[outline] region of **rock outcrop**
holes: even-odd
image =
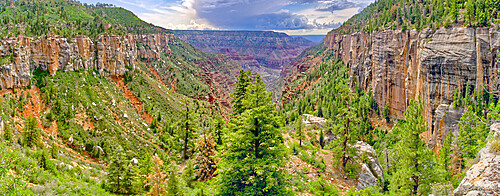
[[[170,52],[169,43],[173,38],[173,34],[163,33],[145,35],[130,34],[121,36],[107,35],[100,35],[95,41],[85,36],[81,36],[73,38],[65,38],[58,36],[34,38],[20,36],[0,41],[0,75],[0,87],[3,89],[27,85],[31,77],[32,71],[36,69],[48,70],[53,76],[58,70],[71,71],[79,69],[92,70],[96,70],[101,74],[105,76],[115,76],[124,74],[127,66],[134,66],[134,62],[139,59],[159,59],[161,53],[166,53]]]
[[[339,34],[334,31],[330,32],[324,39],[323,44],[330,49],[328,54],[333,53],[334,58],[343,60],[349,67],[352,81],[356,81],[359,86],[365,90],[371,89],[380,108],[389,107],[391,115],[402,119],[410,99],[420,98],[424,104],[424,114],[428,124],[431,138],[437,138],[437,132],[435,124],[437,119],[436,109],[442,104],[451,104],[455,90],[459,89],[464,94],[468,80],[473,88],[480,88],[485,87],[490,90],[499,87],[498,79],[500,76],[497,52],[500,48],[500,32],[494,29],[482,28],[475,29],[462,27],[442,28],[436,30],[426,29],[419,31],[414,30],[403,32],[399,30],[392,30],[370,33]],[[302,63],[289,73],[285,82],[292,82],[293,76],[312,68],[316,63]],[[311,67],[301,67],[305,65]]]
[[[492,143],[488,141],[487,146],[480,150],[479,155],[479,162],[474,165],[467,171],[466,175],[463,179],[458,187],[454,191],[454,195],[459,196],[465,195],[468,196],[473,196],[500,195],[500,153],[495,151],[491,147]],[[491,131],[493,136],[493,140],[500,140],[500,123],[496,123],[491,126]]]
[[[377,156],[376,152],[373,147],[368,144],[364,142],[358,141],[355,146],[358,150],[359,155],[362,157],[361,159],[365,158],[365,162],[358,159],[358,163],[360,166],[358,181],[356,187],[358,190],[362,190],[372,186],[383,186],[384,180],[384,175],[382,167],[379,162]]]
[[[305,126],[310,125],[317,126],[319,128],[323,126],[323,124],[327,122],[328,121],[324,118],[323,118],[308,114],[303,114],[303,122]]]

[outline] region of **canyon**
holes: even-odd
[[[404,113],[411,99],[419,99],[423,101],[425,119],[428,123],[429,131],[425,138],[430,148],[438,147],[444,140],[449,131],[458,132],[458,126],[456,126],[461,115],[457,111],[449,113],[446,106],[452,104],[454,92],[458,90],[461,94],[465,93],[467,82],[473,88],[491,90],[499,88],[499,58],[497,52],[500,48],[500,31],[492,28],[479,28],[453,27],[434,30],[428,28],[419,32],[415,30],[402,32],[401,30],[387,30],[370,34],[361,32],[350,34],[342,34],[332,31],[323,39],[324,50],[332,53],[334,58],[342,60],[348,65],[352,83],[354,82],[365,91],[372,91],[375,99],[380,108],[388,107],[392,116],[400,119],[404,118]],[[301,76],[306,71],[312,69],[324,57],[309,55],[283,68],[284,81],[289,83]],[[451,124],[444,123],[444,114],[437,115],[441,113],[454,115],[453,119],[447,119]],[[292,89],[283,88],[283,95]]]
[[[221,53],[240,64],[244,69],[261,75],[268,89],[274,88],[279,78],[282,67],[290,62],[300,54],[305,49],[317,44],[302,37],[292,37],[282,33],[267,31],[203,31],[177,30],[173,31],[176,36],[188,42],[202,51],[214,53]]]

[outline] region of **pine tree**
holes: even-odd
[[[267,93],[261,78],[258,74],[253,84],[248,87],[248,91],[242,100],[243,106],[246,110],[238,116],[232,120],[228,127],[225,143],[225,153],[221,155],[221,161],[219,162],[218,177],[218,182],[219,186],[218,191],[218,195],[287,195],[288,193],[284,172],[281,168],[283,167],[286,159],[286,155],[280,129],[282,125],[282,119],[278,116],[270,94]]]
[[[189,159],[189,155],[188,150],[189,148],[193,148],[193,142],[192,142],[194,135],[193,133],[196,131],[197,127],[196,119],[195,119],[197,115],[193,110],[190,110],[188,102],[186,100],[185,107],[186,107],[183,114],[183,117],[179,123],[180,124],[180,128],[182,132],[181,139],[183,141],[182,154],[183,159],[185,160]]]
[[[427,127],[422,114],[423,108],[422,103],[412,99],[405,113],[405,121],[397,125],[396,129],[398,129],[400,139],[396,145],[395,156],[398,157],[398,162],[396,163],[395,172],[392,178],[389,187],[391,191],[397,194],[410,195],[423,194],[428,193],[430,187],[429,186],[434,178],[433,174],[434,170],[432,162],[433,160],[431,151],[426,146],[424,141],[420,138],[420,134],[427,130]]]
[[[460,143],[462,154],[464,158],[472,159],[475,158],[480,149],[483,148],[486,143],[486,139],[488,134],[488,126],[481,117],[474,113],[472,106],[469,105],[466,109],[460,120],[459,125],[459,133],[458,140]]]
[[[216,120],[215,131],[215,132],[217,139],[217,145],[221,145],[223,144],[222,140],[223,124],[224,123],[221,117],[219,115]]]
[[[468,25],[468,26],[472,27],[475,23],[476,16],[475,9],[475,0],[468,0],[466,4],[466,14]]]
[[[324,116],[323,113],[322,104],[318,103],[318,117],[323,117]]]
[[[151,160],[154,164],[153,172],[148,175],[147,178],[146,184],[143,186],[151,186],[151,189],[148,195],[158,196],[167,193],[166,188],[165,190],[166,180],[166,176],[167,176],[162,170],[163,165],[163,161],[161,160],[157,154],[155,154],[151,159]]]
[[[192,184],[196,179],[197,178],[193,163],[192,161],[188,160],[184,169],[184,172],[182,173],[182,177],[188,187],[193,188],[193,184]]]
[[[324,133],[322,128],[320,131],[319,141],[321,148],[324,148]]]
[[[36,118],[30,117],[26,120],[25,129],[23,135],[23,144],[29,147],[38,146],[40,145],[40,140],[41,134],[37,124]]]
[[[107,168],[107,186],[108,190],[114,193],[125,194],[134,194],[134,186],[137,176],[135,169],[130,163],[125,154],[122,147],[118,146],[113,157],[112,157],[110,162]]]
[[[451,17],[453,21],[453,22],[457,22],[459,14],[458,0],[451,0],[450,13]]]
[[[7,142],[12,143],[13,139],[12,141],[12,133],[11,129],[9,125],[5,125],[4,132],[4,138]]]
[[[167,195],[172,196],[180,196],[184,195],[182,191],[179,186],[179,180],[176,173],[175,169],[173,169],[170,172],[167,184]]]
[[[238,77],[236,83],[234,83],[235,89],[234,87],[234,92],[232,95],[233,99],[232,102],[232,106],[235,115],[238,115],[244,112],[245,110],[243,103],[244,96],[247,94],[247,87],[251,85],[252,78],[251,80],[250,76],[252,75],[250,71],[245,71],[241,69]]]
[[[447,181],[451,180],[451,178],[452,172],[450,172],[451,162],[451,156],[453,152],[451,148],[451,144],[453,139],[453,133],[449,132],[439,152],[439,157],[438,161],[440,168],[442,172],[442,177]]]
[[[302,141],[303,140],[305,139],[305,135],[303,121],[302,116],[301,116],[297,119],[296,126],[296,135],[298,140],[299,138],[299,144],[301,147]]]
[[[355,143],[358,141],[360,133],[360,122],[358,114],[357,109],[352,98],[354,95],[346,84],[342,84],[337,87],[338,92],[340,96],[337,96],[338,111],[336,119],[341,120],[335,124],[334,123],[333,133],[339,137],[334,141],[335,145],[333,150],[335,158],[340,161],[342,169],[347,172],[349,172],[352,177],[352,171],[348,171],[348,163],[353,162],[353,158],[357,155],[357,149],[354,148]]]

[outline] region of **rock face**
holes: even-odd
[[[491,89],[499,87],[498,79],[500,76],[497,52],[500,48],[500,31],[486,28],[479,28],[475,29],[462,27],[448,28],[441,28],[436,30],[426,29],[419,32],[414,30],[405,32],[398,30],[391,30],[369,34],[365,33],[357,33],[346,35],[331,32],[325,37],[323,44],[329,48],[335,58],[343,60],[349,67],[352,80],[357,82],[364,90],[372,89],[375,99],[380,107],[388,106],[392,115],[402,119],[410,99],[416,99],[420,97],[424,105],[424,114],[430,130],[428,139],[438,138],[438,131],[436,110],[440,104],[451,104],[455,90],[460,89],[463,94],[469,80],[472,87],[484,87]],[[301,67],[297,72],[309,69]],[[293,72],[289,74],[301,75]]]
[[[464,112],[464,110],[460,108],[455,109],[452,105],[440,104],[435,111],[435,119],[432,125],[434,130],[435,134],[429,135],[426,137],[428,141],[428,146],[432,149],[439,149],[441,144],[443,143],[449,133],[451,133],[456,137],[459,133],[459,128],[458,124]]]
[[[21,36],[0,41],[0,79],[0,87],[3,89],[27,85],[31,77],[31,72],[36,69],[48,70],[53,76],[58,70],[71,71],[79,69],[92,70],[96,70],[104,76],[115,76],[124,74],[127,66],[134,66],[134,62],[139,59],[160,59],[160,53],[166,53],[170,52],[169,43],[173,38],[173,34],[160,33],[158,34],[152,34],[138,35],[132,34],[120,36],[104,35],[99,36],[96,40],[92,40],[88,37],[83,36],[72,38],[63,38],[59,36],[53,36],[48,38],[42,37],[36,39],[27,37]]]
[[[237,62],[245,69],[261,75],[268,88],[272,87],[280,76],[281,68],[300,54],[303,50],[317,44],[302,37],[292,37],[282,33],[266,31],[173,31],[176,36],[188,42],[203,51],[207,52],[220,53]]]
[[[492,150],[490,141],[488,142],[486,147],[480,150],[479,162],[474,165],[467,171],[466,175],[458,187],[454,191],[454,195],[459,196],[463,195],[472,196],[500,195],[500,153]],[[495,139],[500,140],[500,123],[496,123],[491,126],[491,131]]]
[[[358,182],[356,186],[357,190],[362,190],[369,187],[374,186],[383,186],[384,180],[384,175],[382,167],[379,162],[375,151],[372,146],[364,142],[358,141],[355,146],[358,150],[361,157],[364,153],[366,156],[366,161],[364,162],[359,161],[358,164],[361,166],[359,172]],[[379,184],[379,182],[382,183],[383,184]]]

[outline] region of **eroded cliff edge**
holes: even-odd
[[[0,66],[0,87],[3,89],[28,85],[33,70],[38,69],[47,70],[51,74],[55,74],[58,70],[69,71],[80,69],[91,70],[95,70],[104,76],[117,76],[125,74],[126,66],[134,66],[134,62],[141,59],[160,60],[160,53],[170,53],[169,42],[173,41],[173,34],[167,33],[160,33],[156,34],[131,34],[119,36],[113,35],[101,35],[94,40],[85,36],[81,36],[73,38],[65,38],[58,36],[34,38],[20,36],[3,40],[0,41],[0,57],[2,60]]]
[[[443,140],[450,130],[444,130],[445,125],[436,122],[436,110],[440,104],[451,104],[453,100],[453,95],[457,87],[464,94],[468,80],[473,88],[499,89],[499,58],[497,52],[500,48],[500,30],[485,28],[477,28],[453,27],[455,28],[425,29],[419,32],[415,30],[403,32],[399,30],[391,30],[371,33],[338,34],[334,30],[328,34],[323,41],[324,46],[333,54],[334,58],[343,60],[349,67],[352,81],[356,82],[363,90],[372,90],[375,98],[380,108],[389,107],[391,115],[402,119],[410,99],[420,98],[424,103],[424,112],[430,131],[428,139]],[[297,67],[289,69],[285,81],[293,80],[293,75],[299,75],[306,70],[311,69],[316,63],[299,63]],[[303,61],[315,61],[312,56]]]

